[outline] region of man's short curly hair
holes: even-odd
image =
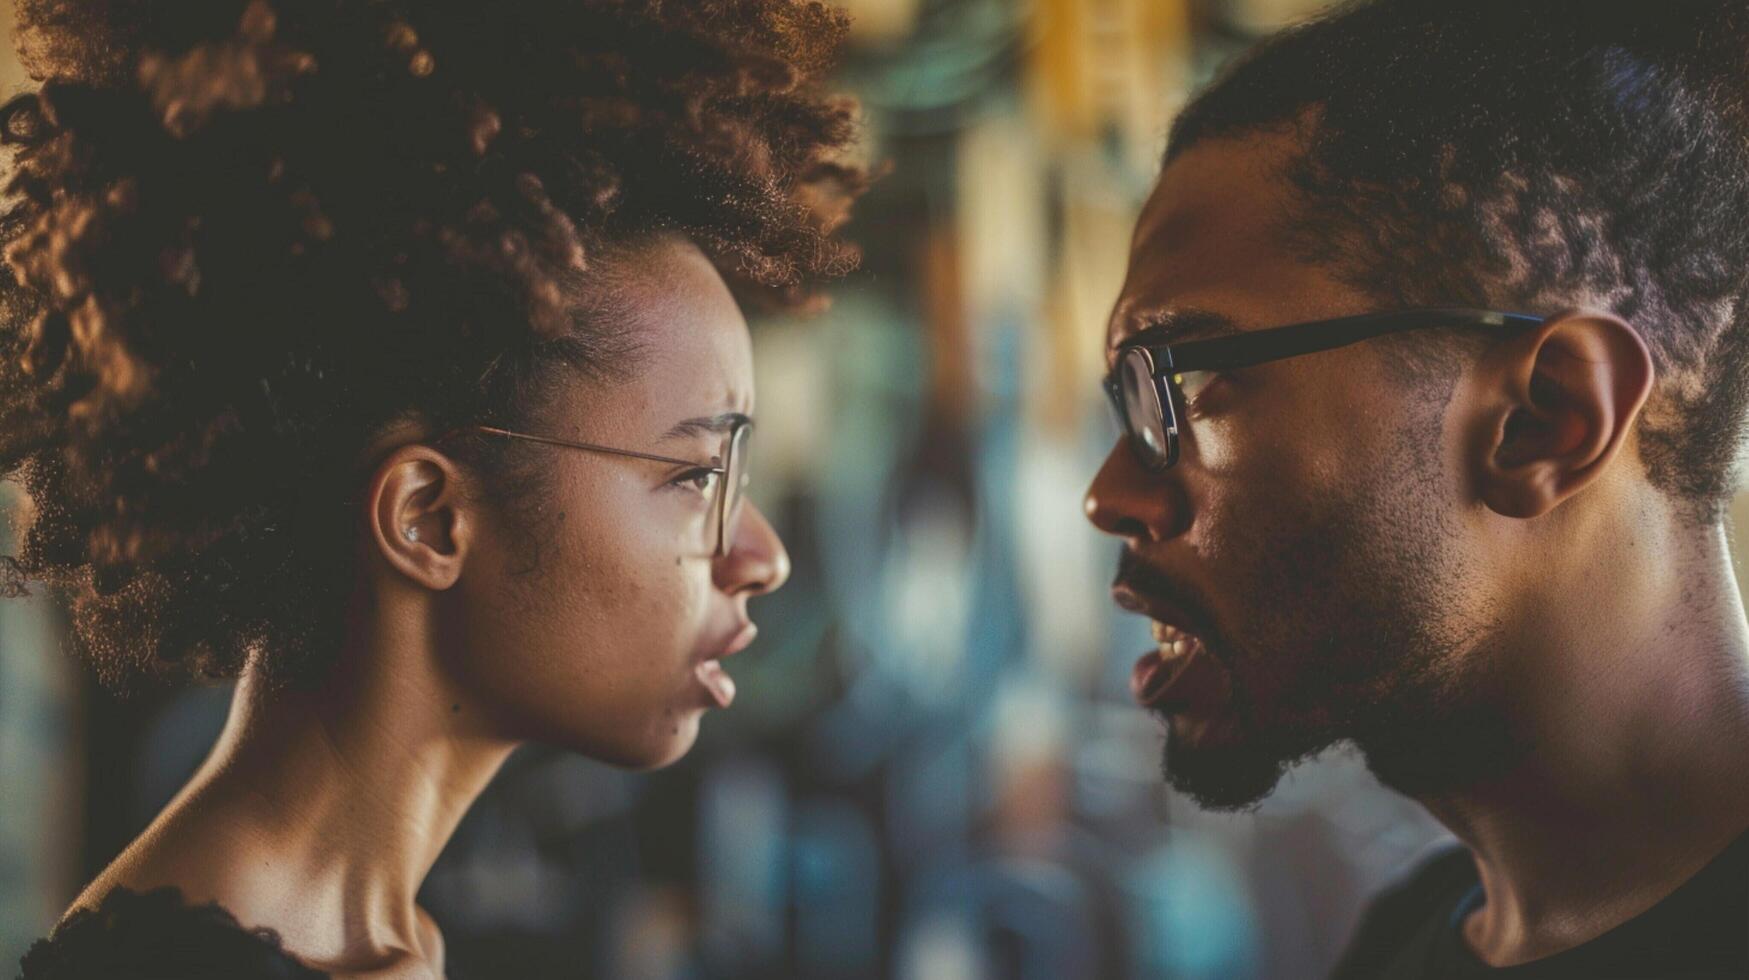
[[[1749,5],[1735,0],[1363,0],[1344,4],[1261,44],[1228,69],[1178,117],[1168,146],[1167,162],[1203,140],[1269,131],[1292,133],[1300,146],[1285,175],[1297,206],[1284,231],[1301,253],[1388,305],[1490,306],[1544,314],[1578,303],[1611,309],[1638,328],[1653,354],[1659,380],[1640,427],[1640,449],[1651,480],[1699,522],[1716,522],[1737,484],[1738,446],[1749,418],[1749,18]],[[1437,338],[1404,338],[1444,361]]]
[[[843,14],[813,0],[157,0],[19,0],[21,55],[41,86],[0,115],[0,139],[14,151],[1,232],[13,278],[0,293],[0,477],[18,480],[29,495],[16,555],[0,557],[0,590],[16,595],[41,580],[71,599],[75,644],[112,684],[164,673],[234,676],[254,654],[276,678],[306,678],[343,637],[343,603],[352,586],[360,452],[387,423],[411,419],[436,432],[471,423],[523,424],[560,375],[609,376],[624,369],[637,340],[612,327],[595,274],[608,258],[660,233],[685,236],[713,258],[731,282],[797,302],[812,282],[851,270],[856,253],[833,236],[866,175],[845,156],[856,134],[855,105],[820,88],[847,30]],[[498,499],[525,497],[533,478],[510,447],[477,440],[471,451]]]

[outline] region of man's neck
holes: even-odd
[[[1496,967],[1534,960],[1586,942],[1647,910],[1682,884],[1749,828],[1749,782],[1742,779],[1742,762],[1749,757],[1749,638],[1722,528],[1700,538],[1664,543],[1677,560],[1594,590],[1610,600],[1539,615],[1525,648],[1500,652],[1511,663],[1527,665],[1507,686],[1515,693],[1507,715],[1528,750],[1512,771],[1498,779],[1420,800],[1474,853],[1487,900],[1465,923],[1465,938],[1480,958]]]

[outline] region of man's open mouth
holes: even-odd
[[[1155,620],[1152,627],[1156,648],[1140,657],[1132,670],[1131,693],[1142,707],[1167,713],[1218,707],[1230,697],[1230,683],[1223,665],[1207,651],[1200,636]]]

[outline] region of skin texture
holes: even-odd
[[[309,692],[269,690],[253,669],[241,678],[225,733],[198,774],[156,821],[74,904],[95,905],[113,886],[179,885],[191,902],[219,900],[244,924],[276,928],[288,950],[314,967],[357,977],[440,977],[444,967],[441,934],[414,901],[417,889],[465,812],[518,742],[537,739],[627,767],[669,764],[690,748],[711,698],[694,674],[698,664],[748,640],[747,600],[783,584],[789,559],[773,529],[750,501],[743,503],[728,556],[714,559],[703,532],[706,498],[668,464],[552,447],[555,491],[537,565],[464,469],[428,443],[429,432],[386,432],[370,452],[380,458],[359,516],[363,567],[349,611],[349,644],[328,682]],[[637,370],[613,387],[570,386],[559,395],[540,434],[704,461],[721,451],[722,434],[668,435],[678,421],[753,410],[751,351],[746,325],[720,276],[697,247],[669,237],[631,257],[621,288],[642,343]]]
[[[1447,383],[1407,377],[1386,339],[1267,364],[1217,378],[1190,404],[1180,463],[1162,474],[1147,473],[1120,440],[1092,482],[1085,504],[1091,521],[1126,545],[1115,594],[1120,604],[1187,630],[1206,648],[1165,720],[1167,779],[1212,807],[1239,808],[1258,802],[1295,761],[1341,742],[1354,742],[1383,781],[1424,804],[1474,852],[1488,898],[1464,925],[1471,948],[1494,966],[1527,962],[1592,939],[1662,899],[1749,826],[1749,791],[1735,762],[1749,753],[1749,638],[1721,526],[1693,524],[1674,501],[1648,484],[1634,429],[1655,381],[1650,356],[1632,326],[1576,297],[1539,329],[1480,345]],[[1108,327],[1112,348],[1161,315],[1213,312],[1243,331],[1382,308],[1332,272],[1293,255],[1279,233],[1291,203],[1279,172],[1296,136],[1285,132],[1199,142],[1168,166],[1138,222],[1125,285]]]

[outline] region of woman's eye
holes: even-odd
[[[683,473],[670,482],[674,485],[692,489],[703,495],[709,495],[713,493],[720,475],[718,471],[706,468],[697,468]]]

